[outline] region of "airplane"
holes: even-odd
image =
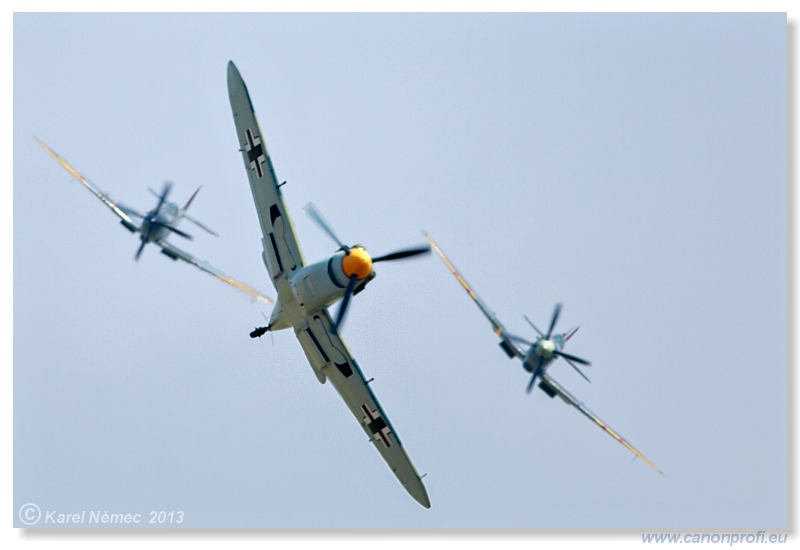
[[[182,207],[167,200],[172,188],[172,182],[165,182],[160,194],[149,188],[147,189],[159,199],[157,205],[144,214],[113,200],[105,193],[100,191],[85,177],[41,140],[36,138],[38,144],[76,179],[106,205],[120,219],[120,223],[131,232],[139,234],[140,244],[134,257],[138,261],[146,245],[152,243],[160,247],[162,253],[173,260],[182,260],[243,292],[253,298],[272,305],[274,301],[254,288],[229,276],[207,263],[198,259],[167,241],[167,237],[173,233],[191,241],[192,236],[175,227],[184,218],[210,234],[217,236],[215,232],[186,213],[200,189],[195,191]],[[134,218],[142,220],[137,224]]]
[[[239,147],[248,177],[262,234],[262,259],[277,292],[277,298],[267,326],[258,328],[249,335],[254,338],[270,331],[292,328],[319,382],[330,381],[380,454],[407,492],[422,506],[430,509],[430,501],[421,478],[406,452],[396,431],[371,389],[360,368],[339,332],[352,296],[361,291],[375,276],[373,264],[412,257],[431,251],[427,245],[372,257],[362,245],[346,246],[312,203],[305,210],[314,223],[340,247],[332,256],[311,264],[305,261],[290,217],[278,181],[255,114],[248,90],[237,68],[231,60],[227,70],[227,83]],[[341,303],[335,321],[326,308],[340,299]]]
[[[525,391],[529,394],[539,380],[538,387],[551,398],[558,396],[566,403],[574,407],[657,472],[664,474],[661,470],[613,429],[593,413],[580,401],[549,375],[547,370],[558,358],[562,359],[585,379],[589,380],[577,365],[590,366],[588,361],[563,351],[566,343],[574,336],[579,327],[575,327],[563,334],[553,333],[562,309],[562,303],[556,303],[546,334],[539,330],[527,316],[523,316],[539,336],[533,342],[509,332],[484,303],[454,266],[430,235],[423,232],[430,245],[489,321],[495,333],[500,339],[499,345],[509,358],[521,359],[523,368],[532,375]]]

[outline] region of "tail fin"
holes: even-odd
[[[189,221],[209,233],[215,236],[219,236],[217,233],[194,218],[185,213],[186,212],[197,195],[202,187],[201,186],[192,194],[185,204],[181,209],[182,216]]]
[[[579,330],[580,326],[577,326],[569,331],[564,337],[564,341],[566,342]]]
[[[189,207],[196,196],[202,187],[202,186],[196,190],[186,202],[182,209],[184,211],[188,210]]]
[[[184,218],[202,229],[214,236],[218,237],[219,235],[214,231],[200,222],[196,219],[184,213],[182,218]]]

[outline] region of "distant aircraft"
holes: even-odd
[[[430,235],[424,234],[435,251],[490,322],[495,333],[501,340],[499,345],[510,358],[521,359],[523,368],[532,375],[526,390],[530,394],[538,379],[540,388],[551,398],[558,396],[566,403],[573,406],[656,471],[663,472],[633,446],[595,415],[581,402],[565,389],[548,374],[547,370],[556,359],[561,358],[584,378],[589,380],[576,364],[589,367],[590,362],[563,351],[565,345],[577,331],[579,326],[563,334],[553,333],[563,305],[557,303],[551,317],[547,332],[543,333],[525,316],[526,321],[530,324],[538,336],[533,342],[508,332],[503,325],[476,294],[443,252]],[[525,348],[520,348],[517,344],[522,344]]]
[[[272,299],[246,284],[229,277],[206,262],[201,261],[167,241],[167,237],[172,233],[191,240],[192,236],[175,227],[182,219],[186,219],[206,231],[216,236],[215,232],[187,214],[187,210],[200,189],[198,188],[182,207],[167,200],[172,187],[170,182],[165,183],[160,194],[150,189],[158,199],[157,205],[145,214],[118,203],[92,185],[84,176],[37,137],[36,142],[76,179],[106,205],[120,219],[120,223],[128,230],[140,235],[140,244],[134,257],[138,261],[146,244],[153,243],[160,247],[162,253],[173,260],[182,260],[215,277],[254,298],[270,304],[275,303]],[[134,218],[142,220],[137,224]]]
[[[228,62],[227,81],[237,138],[248,176],[262,233],[263,260],[278,295],[268,326],[258,328],[251,333],[251,337],[258,337],[269,331],[292,328],[320,384],[329,379],[371,441],[409,494],[423,506],[429,508],[430,502],[425,488],[388,417],[378,402],[356,361],[338,332],[352,296],[362,290],[375,276],[373,263],[402,259],[429,252],[427,245],[372,258],[361,245],[348,246],[344,244],[314,206],[310,204],[305,209],[312,220],[339,245],[339,250],[330,257],[309,265],[305,262],[274,171],[246,86],[233,62]],[[335,323],[326,308],[341,299]]]

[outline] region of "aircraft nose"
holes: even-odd
[[[547,358],[551,357],[556,347],[553,341],[541,339],[537,345],[536,350],[537,355]]]
[[[348,253],[342,258],[342,268],[345,274],[349,277],[356,276],[357,279],[361,280],[367,277],[370,273],[372,269],[372,258],[364,249],[355,247],[350,249]]]

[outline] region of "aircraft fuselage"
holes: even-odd
[[[564,347],[564,337],[560,335],[553,335],[550,339],[542,338],[537,339],[529,348],[523,361],[523,366],[527,372],[533,373],[535,368],[537,371],[537,375],[543,373],[550,365],[556,357],[554,352],[561,351]]]
[[[157,242],[167,237],[171,232],[164,226],[175,226],[180,220],[180,211],[178,206],[173,203],[166,203],[157,211],[151,211],[142,221],[140,232],[147,242]]]
[[[287,284],[279,285],[277,299],[270,320],[269,330],[279,330],[291,327],[297,329],[316,313],[342,299],[349,280],[343,269],[346,253],[341,251],[323,260],[303,267],[295,271]],[[371,277],[369,276],[358,286],[362,288]]]

